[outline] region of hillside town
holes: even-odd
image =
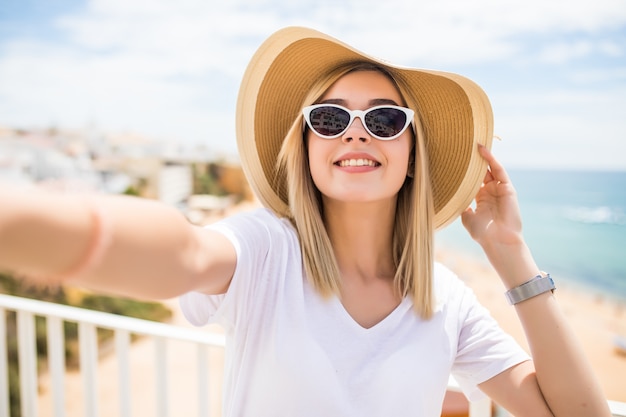
[[[128,194],[158,200],[179,208],[192,223],[201,225],[235,205],[253,198],[238,161],[232,156],[220,155],[203,145],[187,145],[176,142],[160,142],[136,133],[101,133],[93,129],[74,130],[53,128],[34,130],[15,129],[0,126],[0,181],[8,181],[21,184],[31,184],[66,191],[91,192],[111,194]]]

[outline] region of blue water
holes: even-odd
[[[517,191],[523,219],[525,237],[540,268],[551,273],[557,282],[560,280],[585,287],[593,291],[626,300],[626,172],[577,172],[555,171],[510,171],[510,175]],[[439,232],[436,239],[438,245],[472,254],[482,253],[479,246],[469,237],[458,219],[447,228]]]

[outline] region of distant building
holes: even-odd
[[[0,179],[17,182],[45,184],[68,190],[76,189],[115,194],[127,193],[158,200],[178,208],[189,216],[193,212],[194,216],[218,213],[243,200],[253,201],[253,195],[239,163],[220,158],[219,163],[212,159],[208,149],[200,145],[186,147],[178,143],[158,143],[138,134],[98,134],[93,128],[83,132],[52,129],[27,131],[15,130],[0,127]],[[212,198],[198,198],[198,195],[212,195]]]
[[[50,183],[55,182],[57,186],[62,186],[95,190],[101,188],[101,181],[91,167],[91,160],[85,155],[71,157],[56,149],[50,142],[39,136],[30,136],[22,137],[14,136],[0,140],[0,178],[17,183],[40,183],[45,182]]]

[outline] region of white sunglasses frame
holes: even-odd
[[[334,139],[342,136],[353,123],[357,117],[361,119],[363,126],[367,133],[377,140],[388,141],[396,139],[404,133],[409,125],[414,125],[414,118],[415,112],[411,109],[405,107],[393,105],[379,105],[363,110],[350,110],[340,105],[328,103],[324,103],[303,107],[302,112],[306,125],[317,136],[324,139]],[[365,115],[371,111],[385,108],[390,108],[402,111],[406,116],[405,124],[397,134],[389,137],[382,137],[375,134],[369,129],[364,119]],[[323,107],[332,107],[346,111],[349,115],[350,119],[345,129],[338,134],[329,136],[319,134],[311,125],[310,116],[312,111]]]

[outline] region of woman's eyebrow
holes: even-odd
[[[376,99],[370,100],[369,104],[373,106],[380,105],[394,105],[399,106],[399,105],[395,100],[382,98],[380,98]]]
[[[334,104],[341,105],[345,107],[346,105],[346,100],[338,98],[333,98],[335,99],[328,99],[320,101],[319,104]]]

